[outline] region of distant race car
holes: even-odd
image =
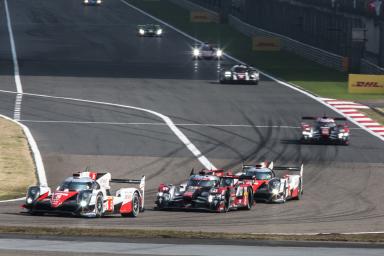
[[[62,184],[52,193],[50,187],[38,186],[32,186],[28,189],[25,203],[23,206],[31,215],[38,215],[46,213],[51,214],[69,214],[77,216],[94,217],[100,217],[107,214],[120,214],[124,217],[134,217],[138,216],[140,212],[144,210],[144,199],[145,177],[143,176],[140,180],[124,179],[111,179],[111,173],[101,173],[86,171],[73,174],[73,176],[66,178]],[[112,196],[110,190],[110,182],[117,183],[138,184],[139,188],[129,187],[131,188],[121,188],[116,191],[116,195]]]
[[[83,4],[86,5],[100,5],[102,4],[102,0],[83,0]]]
[[[243,209],[250,210],[254,204],[252,188],[249,184],[244,184],[236,177],[230,173],[226,173],[222,170],[206,170],[201,172],[198,174],[191,174],[191,175],[187,182],[183,183],[180,186],[160,184],[155,202],[156,206],[156,209],[170,209],[174,208],[183,209],[195,209],[206,210],[216,212],[226,212],[233,209]]]
[[[192,50],[192,54],[194,59],[219,59],[223,58],[223,50],[220,49],[212,45],[207,43],[204,43],[199,46],[195,46]]]
[[[347,119],[343,117],[338,117],[334,118],[325,116],[321,117],[302,117],[303,120],[313,120],[314,122],[313,124],[301,123],[301,142],[314,142],[335,143],[340,144],[347,145],[349,144],[350,130],[348,125],[346,122],[342,124],[337,124],[336,121],[346,121]]]
[[[138,25],[137,28],[137,32],[139,36],[157,37],[161,37],[163,34],[163,30],[161,26],[159,25],[151,24],[148,24],[144,25]]]
[[[220,71],[219,80],[220,83],[245,83],[258,84],[260,77],[259,72],[255,69],[249,66],[245,65],[235,65],[229,69],[223,69]]]
[[[242,171],[236,174],[243,183],[252,185],[254,197],[255,201],[261,201],[277,203],[283,203],[291,199],[295,199],[300,200],[303,193],[303,163],[301,166],[297,167],[273,166],[273,162],[265,162],[254,165],[244,165]],[[275,170],[284,173],[279,176],[276,175]],[[292,174],[293,171],[296,174]]]

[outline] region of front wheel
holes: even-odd
[[[248,188],[248,193],[247,204],[245,208],[247,210],[251,210],[252,207],[254,202],[253,192],[252,189]]]
[[[98,194],[96,198],[95,208],[95,212],[97,218],[102,217],[103,213],[103,196],[102,194]]]

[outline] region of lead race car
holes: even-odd
[[[187,181],[177,186],[170,184],[171,185],[160,184],[155,202],[157,209],[195,209],[206,210],[214,212],[225,212],[236,209],[243,209],[250,210],[254,204],[252,187],[248,184],[243,183],[235,176],[230,173],[225,173],[224,170],[204,170],[197,174],[191,173],[191,175]]]
[[[156,37],[161,37],[163,34],[163,30],[161,26],[160,25],[152,24],[147,24],[143,25],[138,25],[137,28],[137,32],[139,36]]]
[[[124,217],[137,217],[140,212],[144,210],[144,200],[145,176],[138,180],[130,179],[111,179],[111,173],[100,173],[88,171],[74,173],[73,176],[66,178],[62,184],[52,193],[50,187],[40,186],[33,186],[29,187],[26,196],[26,200],[23,206],[31,215],[38,215],[47,213],[54,214],[69,214],[78,216],[93,217],[100,217],[107,214],[120,214]],[[110,190],[110,183],[115,183],[138,184],[139,188],[129,187],[131,188],[121,188],[117,190],[115,196],[112,196]]]
[[[301,141],[305,143],[306,142],[312,142],[335,143],[345,145],[349,145],[350,130],[347,122],[340,124],[335,121],[346,121],[347,119],[343,117],[335,117],[335,118],[324,116],[322,117],[302,117],[302,120],[313,120],[315,124],[310,124],[302,122],[301,125]]]
[[[222,69],[220,72],[219,77],[219,81],[221,84],[228,83],[245,83],[258,84],[260,79],[260,75],[258,71],[250,66],[244,65],[240,64],[242,65],[235,65],[233,66],[229,69]]]
[[[297,167],[279,166],[274,166],[273,162],[264,161],[266,162],[259,163],[255,165],[243,165],[242,171],[236,174],[240,180],[247,184],[251,185],[253,190],[254,198],[257,201],[262,201],[274,203],[285,203],[287,200],[294,199],[300,200],[303,193],[303,164]],[[278,171],[283,174],[278,176],[275,171]]]

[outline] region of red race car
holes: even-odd
[[[243,209],[250,210],[254,204],[253,195],[253,191],[251,185],[245,182],[239,180],[239,178],[230,172],[227,173],[223,170],[204,170],[196,174],[192,173],[187,182],[181,184],[177,186],[171,185],[160,184],[155,202],[156,206],[156,209],[169,209],[173,208],[184,209],[199,209],[217,212],[226,212],[233,209]]]

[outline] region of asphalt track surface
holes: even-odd
[[[384,143],[368,133],[353,125],[351,146],[317,145],[298,144],[300,117],[314,115],[338,115],[330,109],[303,94],[263,78],[259,85],[221,85],[216,82],[218,65],[231,65],[227,60],[221,63],[213,61],[192,62],[190,54],[192,42],[176,32],[166,28],[163,38],[138,38],[135,33],[136,25],[154,22],[117,0],[106,1],[101,7],[84,7],[79,0],[20,0],[8,1],[10,10],[24,92],[113,103],[150,109],[169,116],[204,155],[217,167],[238,169],[243,161],[275,160],[277,164],[305,164],[304,182],[305,192],[302,201],[292,201],[282,205],[258,203],[252,211],[236,211],[225,214],[216,214],[201,212],[161,212],[152,210],[156,188],[160,182],[177,183],[185,179],[192,168],[201,169],[202,165],[166,125],[160,125],[162,120],[147,113],[99,104],[24,95],[21,110],[21,121],[30,128],[40,148],[47,173],[48,182],[53,188],[67,176],[88,166],[109,171],[117,178],[147,176],[146,211],[135,219],[112,217],[100,219],[88,219],[50,216],[34,217],[23,214],[18,202],[0,204],[0,225],[13,225],[127,228],[164,229],[262,233],[290,233],[384,231],[384,208],[382,196],[384,192]],[[3,0],[0,4],[0,89],[14,91],[13,68]],[[14,94],[0,93],[0,113],[12,117],[15,98]]]

